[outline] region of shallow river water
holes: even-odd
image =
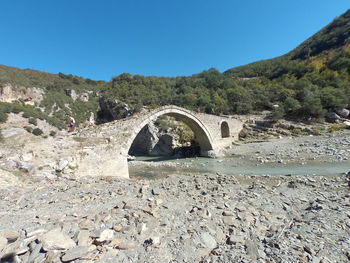
[[[330,175],[341,174],[350,171],[350,161],[334,162],[329,162],[293,163],[286,164],[280,163],[263,163],[261,164],[238,157],[232,157],[219,159],[203,158],[194,158],[168,159],[153,157],[137,157],[136,161],[154,162],[150,165],[145,164],[145,163],[129,167],[130,176],[137,176],[151,178],[156,178],[175,173],[183,174],[190,173],[217,173],[229,175],[272,175],[276,176],[285,175]]]

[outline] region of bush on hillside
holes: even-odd
[[[28,123],[33,125],[36,126],[37,124],[37,119],[32,117],[31,117],[28,119]]]
[[[8,116],[6,112],[0,111],[0,123],[3,123],[7,121]]]
[[[2,129],[0,129],[0,142],[4,142],[4,138],[2,133]]]
[[[35,128],[34,130],[33,128],[32,134],[33,134],[37,136],[39,136],[43,134],[43,131],[39,128]]]

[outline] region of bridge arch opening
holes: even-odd
[[[174,118],[167,115],[161,115],[155,120],[145,125],[137,135],[132,143],[128,154],[132,156],[158,156],[171,157],[175,156],[178,157],[187,157],[200,156],[200,145],[196,142],[194,133],[190,127],[181,121],[179,121]]]
[[[212,144],[212,140],[210,135],[203,123],[194,116],[190,114],[185,111],[177,110],[163,110],[165,111],[156,112],[154,115],[146,117],[134,130],[134,135],[130,139],[128,143],[128,155],[137,155],[138,151],[145,153],[144,149],[141,149],[140,144],[144,146],[150,143],[143,139],[144,131],[157,120],[157,118],[166,116],[170,117],[178,122],[185,124],[193,133],[193,139],[191,143],[184,153],[192,154],[198,156],[209,156],[211,151],[213,150]],[[163,133],[162,140],[171,140],[170,135],[164,134]],[[185,157],[189,157],[185,154],[181,154]],[[168,156],[172,156],[171,155],[170,151]],[[153,155],[151,154],[145,154],[148,155]]]
[[[226,121],[222,121],[221,124],[221,136],[222,138],[226,138],[230,137],[230,131],[228,123]]]

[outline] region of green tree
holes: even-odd
[[[288,114],[293,115],[298,114],[296,113],[300,110],[301,106],[300,102],[292,97],[287,97],[283,104],[284,111]]]
[[[342,108],[346,106],[346,97],[343,90],[342,89],[338,89],[331,87],[325,87],[325,88],[321,90],[321,98],[322,104],[326,109],[330,110],[334,110]]]

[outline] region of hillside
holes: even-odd
[[[271,79],[290,73],[300,77],[314,67],[320,69],[321,66],[325,66],[331,69],[339,70],[343,69],[348,70],[350,69],[350,60],[349,56],[350,52],[350,9],[347,12],[333,21],[314,35],[305,41],[293,50],[283,56],[272,59],[260,61],[227,70],[224,74],[236,77],[246,77],[250,78],[255,77],[266,77]]]
[[[272,110],[272,119],[287,118],[321,120],[334,112],[342,112],[341,117],[347,117],[350,100],[350,9],[290,52],[282,56],[231,69],[221,73],[215,69],[210,69],[191,76],[174,78],[133,75],[126,73],[116,76],[109,82],[92,80],[71,75],[46,73],[28,69],[23,70],[0,65],[0,123],[5,121],[9,112],[23,112],[26,117],[44,119],[60,129],[64,128],[68,116],[74,116],[78,123],[83,123],[93,114],[98,123],[126,117],[146,106],[152,108],[168,104],[172,104],[193,110],[214,114],[246,114],[255,111]],[[33,99],[31,94],[39,94],[37,100]]]
[[[8,112],[23,112],[23,117],[46,120],[51,124],[60,129],[64,129],[68,116],[74,116],[80,124],[90,116],[91,112],[96,113],[99,107],[97,94],[107,83],[103,81],[96,81],[76,76],[63,74],[64,73],[54,74],[28,69],[21,69],[0,65],[0,123],[6,121]]]

